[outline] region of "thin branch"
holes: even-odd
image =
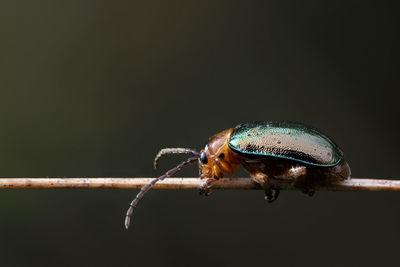
[[[49,189],[54,188],[98,188],[121,189],[138,189],[147,184],[154,178],[114,178],[108,177],[106,178],[0,178],[0,189],[9,188],[45,188]],[[317,187],[316,190],[335,191],[400,191],[400,180],[366,179],[361,179],[356,178]],[[198,178],[168,178],[154,185],[152,188],[157,189],[199,189],[204,182]],[[224,178],[213,184],[213,189],[261,189],[261,187],[250,178]],[[277,189],[290,190],[295,189],[292,184],[282,181],[278,181],[274,184]]]

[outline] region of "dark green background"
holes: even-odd
[[[398,11],[390,2],[338,1],[52,1],[5,1],[0,8],[0,176],[7,177],[157,176],[181,160],[182,156],[163,159],[157,172],[152,169],[153,158],[160,148],[181,146],[200,149],[214,133],[249,120],[285,120],[303,122],[321,129],[335,140],[344,151],[355,177],[399,178],[398,97]],[[151,191],[139,205],[131,230],[126,231],[123,226],[124,214],[136,190],[0,190],[0,266],[7,266],[362,266],[388,266],[397,264],[400,238],[399,193],[367,192],[318,192],[312,199],[299,192],[284,192],[276,203],[266,204],[261,191],[217,191],[209,198],[199,197],[197,191]],[[198,172],[195,165],[181,172],[178,176],[197,176]]]

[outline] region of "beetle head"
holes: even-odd
[[[201,150],[200,154],[199,163],[201,178],[222,178],[224,174],[231,174],[235,173],[238,169],[240,165],[239,159],[235,153],[229,147],[228,143],[233,129],[228,129],[212,137],[207,145]]]

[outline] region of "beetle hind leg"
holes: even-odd
[[[288,170],[288,174],[293,178],[295,179],[294,182],[294,186],[301,191],[311,197],[315,194],[315,187],[307,176],[306,167],[302,166],[295,166],[297,167],[293,167]]]
[[[270,203],[276,200],[278,197],[280,193],[280,190],[276,189],[272,189],[273,193],[273,197],[272,200],[267,199],[268,202]]]
[[[274,202],[278,197],[280,193],[281,192],[277,189],[272,188],[270,183],[263,183],[262,185],[263,187],[265,196],[264,197],[267,202],[270,203]]]
[[[275,177],[279,179],[291,180],[295,188],[310,196],[313,196],[315,192],[314,186],[307,175],[307,168],[304,166],[293,166],[278,176]]]
[[[254,173],[256,174],[251,174],[252,178],[263,187],[265,196],[265,200],[266,200],[270,203],[274,202],[277,199],[280,192],[278,189],[274,189],[272,184],[269,179],[268,176],[262,173]]]

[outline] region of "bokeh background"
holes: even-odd
[[[315,126],[333,138],[343,149],[355,177],[399,178],[398,73],[399,68],[398,13],[390,1],[336,1],[2,1],[0,10],[0,177],[152,177],[160,175],[185,157],[179,156],[163,159],[157,172],[152,169],[153,158],[161,147],[189,147],[200,149],[213,134],[242,122],[254,120],[285,120],[302,122]],[[400,193],[378,192],[319,192],[312,198],[298,192],[283,192],[276,203],[266,204],[261,191],[216,191],[210,198],[200,197],[197,191],[151,191],[139,205],[131,229],[127,231],[123,228],[124,215],[129,203],[138,191],[132,190],[0,190],[0,266],[194,266],[392,266],[397,264],[400,238]],[[198,176],[197,166],[193,165],[182,171],[179,176]],[[238,175],[246,176],[242,169]]]

